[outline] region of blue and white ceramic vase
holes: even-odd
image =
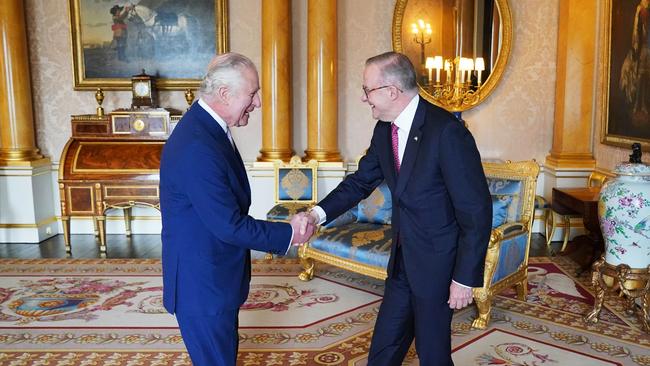
[[[650,266],[650,165],[634,163],[622,163],[615,168],[616,177],[606,182],[601,189],[599,204],[599,215],[600,225],[605,243],[605,262],[614,266],[625,264],[632,268],[642,269]]]

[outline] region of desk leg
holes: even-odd
[[[95,216],[95,220],[96,220],[99,233],[100,245],[100,257],[102,258],[106,258],[106,216]]]
[[[97,237],[99,236],[98,225],[97,226],[97,221],[93,219],[94,232],[94,236]]]
[[[67,256],[71,255],[70,233],[70,217],[68,216],[63,216],[61,217],[62,221],[63,231],[65,246]]]
[[[132,233],[131,230],[131,217],[132,209],[133,208],[129,207],[123,210],[124,219],[125,223],[125,227],[126,237],[130,237]]]

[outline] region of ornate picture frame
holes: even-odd
[[[144,71],[157,77],[157,88],[164,90],[178,90],[198,87],[206,65],[215,53],[228,52],[228,0],[195,0],[191,2],[176,0],[117,0],[111,1],[69,0],[70,22],[75,90],[92,90],[99,87],[110,90],[119,89],[129,90],[131,86],[130,77]]]
[[[643,150],[650,151],[650,34],[650,26],[647,15],[650,11],[650,0],[605,0],[605,6],[602,45],[602,86],[600,103],[602,123],[601,143],[629,148],[634,141],[641,143]]]

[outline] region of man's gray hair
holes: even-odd
[[[366,60],[366,66],[375,65],[380,68],[384,82],[398,86],[404,90],[413,90],[417,89],[416,74],[414,67],[408,57],[401,53],[391,51],[370,58]]]
[[[227,87],[236,92],[241,87],[242,79],[242,72],[246,69],[257,70],[252,61],[247,57],[238,53],[231,52],[215,56],[207,66],[207,72],[202,81],[198,92],[200,97],[206,97],[210,98],[221,87]]]

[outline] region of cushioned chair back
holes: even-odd
[[[275,185],[276,187],[276,202],[295,202],[314,203],[317,199],[316,183],[317,171],[317,161],[311,161],[303,164],[298,156],[294,156],[288,164],[280,163],[276,163]]]
[[[522,201],[524,184],[518,179],[488,176],[487,181],[490,192],[492,196],[493,210],[493,228],[507,222],[516,222],[521,220],[522,210]]]
[[[377,224],[391,224],[392,204],[392,200],[391,193],[385,181],[384,181],[365,199],[358,204],[357,218],[357,222]]]

